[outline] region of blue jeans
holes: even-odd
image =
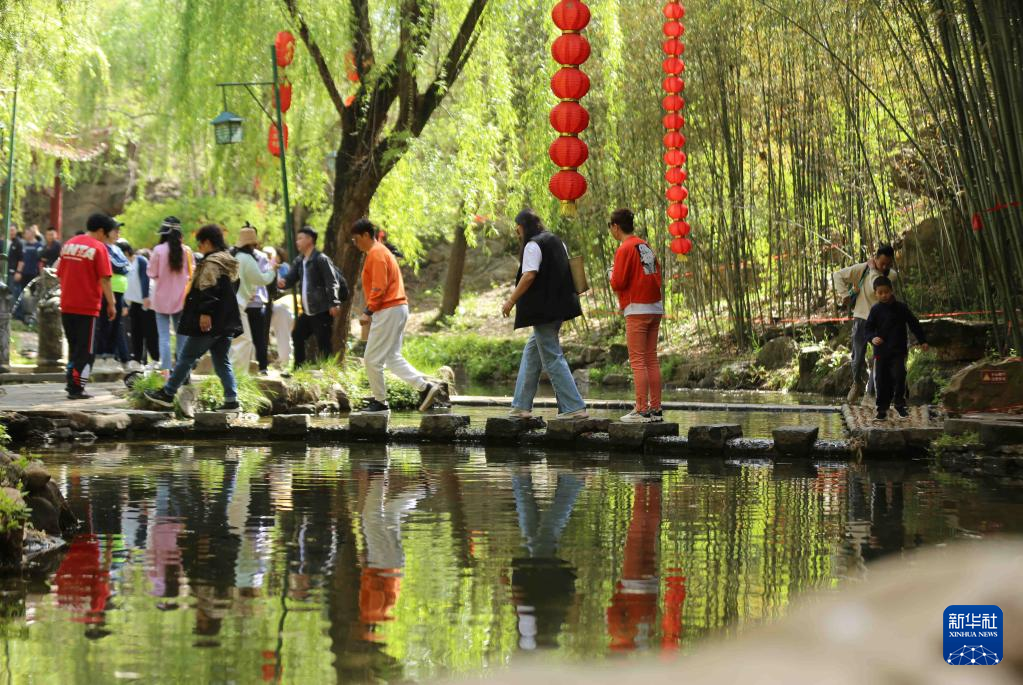
[[[534,326],[532,334],[525,344],[520,364],[512,407],[521,410],[531,410],[538,387],[541,369],[547,372],[555,391],[559,413],[568,413],[585,409],[585,403],[578,390],[560,345],[559,334],[562,321]]]
[[[208,350],[211,354],[214,369],[223,386],[225,402],[237,400],[237,385],[230,357],[231,338],[224,336],[213,336],[203,335],[187,337],[178,356],[173,372],[164,387],[166,393],[173,396],[188,377],[196,363]]]
[[[176,330],[180,322],[181,312],[173,314],[165,314],[156,312],[156,320],[159,344],[160,368],[166,370],[174,368],[171,357],[170,347],[171,329]],[[180,358],[185,341],[188,337],[177,334],[176,339],[176,356]]]

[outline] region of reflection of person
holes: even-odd
[[[873,347],[875,360],[875,381],[877,388],[877,420],[885,420],[893,399],[898,415],[902,418],[909,417],[906,405],[906,359],[908,352],[907,326],[912,331],[924,350],[928,348],[924,331],[919,321],[906,304],[895,299],[891,281],[883,276],[873,282],[873,289],[878,302],[871,309],[865,325],[865,334]]]
[[[512,560],[512,594],[518,616],[519,646],[525,650],[556,647],[561,628],[565,621],[574,596],[576,574],[571,566],[557,556],[560,538],[571,516],[577,497],[584,487],[583,482],[574,475],[558,474],[554,497],[548,510],[541,515],[534,494],[532,477],[528,473],[513,475],[512,483],[519,523],[527,555]]]
[[[854,265],[833,273],[832,278],[835,289],[842,297],[855,298],[851,343],[853,372],[853,383],[847,397],[848,403],[855,403],[863,396],[864,374],[867,367],[866,351],[868,340],[865,333],[865,324],[871,308],[877,301],[871,284],[879,277],[884,276],[894,281],[898,273],[891,268],[894,261],[894,249],[888,245],[881,245],[873,258],[864,263]],[[868,373],[866,381],[866,393],[871,396],[875,391],[875,381],[873,375]]]
[[[531,416],[533,403],[539,384],[541,369],[547,372],[554,389],[559,411],[558,418],[587,418],[586,407],[573,378],[560,344],[559,333],[564,322],[581,316],[582,312],[570,270],[567,248],[562,240],[547,230],[536,213],[527,209],[519,213],[515,219],[517,233],[523,245],[515,289],[501,309],[506,318],[515,307],[515,329],[532,327],[532,332],[523,349],[512,406],[511,415],[522,419]]]

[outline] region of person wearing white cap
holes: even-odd
[[[242,334],[234,339],[231,346],[231,361],[234,368],[240,370],[247,370],[253,357],[257,358],[260,374],[267,374],[268,362],[266,344],[265,322],[263,307],[267,299],[266,287],[275,277],[274,271],[269,268],[269,263],[257,249],[258,237],[256,229],[247,224],[240,229],[233,253],[239,264],[239,282],[237,298],[243,330]]]

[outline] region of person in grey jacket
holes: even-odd
[[[305,362],[305,342],[311,335],[317,339],[317,359],[323,359],[333,355],[332,338],[333,319],[340,315],[342,302],[348,298],[349,291],[346,281],[335,268],[329,257],[316,249],[318,234],[313,228],[306,226],[299,230],[295,240],[296,247],[300,255],[295,259],[287,276],[278,280],[278,286],[281,290],[298,286],[302,298],[302,313],[296,320],[292,335],[295,369]]]

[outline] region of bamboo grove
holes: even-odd
[[[549,4],[529,0],[435,0],[428,35],[416,35],[415,68],[404,69],[425,93],[467,11],[483,8],[462,73],[422,128],[403,138],[372,197],[370,212],[413,259],[429,243],[461,231],[472,248],[483,230],[510,232],[509,217],[524,205],[534,206],[585,257],[596,291],[587,298],[587,325],[606,330],[615,317],[612,294],[600,281],[614,253],[604,228],[609,210],[630,205],[666,268],[669,337],[729,338],[738,348],[753,345],[764,325],[835,314],[829,274],[889,241],[898,247],[904,297],[921,313],[970,312],[996,321],[998,352],[1023,351],[1020,316],[1023,251],[1023,6],[1015,0],[696,0],[686,3],[686,130],[695,251],[680,261],[669,252],[661,153],[661,7],[658,1],[591,0],[590,62],[588,191],[574,220],[561,219],[546,186],[553,166],[548,159],[552,25]],[[410,29],[400,18],[410,0],[342,3],[308,0],[224,4],[209,0],[34,0],[0,10],[0,85],[12,82],[17,62],[23,84],[34,84],[41,94],[25,104],[30,126],[63,134],[109,126],[116,143],[102,163],[116,165],[135,154],[141,201],[146,185],[170,177],[184,194],[252,197],[273,204],[279,181],[259,135],[250,136],[239,150],[215,149],[207,123],[220,104],[213,81],[259,76],[264,45],[277,29],[307,30],[333,73],[343,75],[346,56],[368,29],[381,65],[397,53]],[[323,224],[334,214],[328,153],[340,149],[338,112],[312,58],[305,52],[296,60],[294,113],[291,119],[295,193],[304,218]],[[45,161],[27,151],[19,156],[19,179],[46,177]],[[258,123],[260,114],[253,103],[235,102],[242,115]],[[384,138],[401,122],[396,103],[381,134]],[[367,89],[375,84],[372,65],[361,65]],[[71,178],[91,171],[71,168]]]

